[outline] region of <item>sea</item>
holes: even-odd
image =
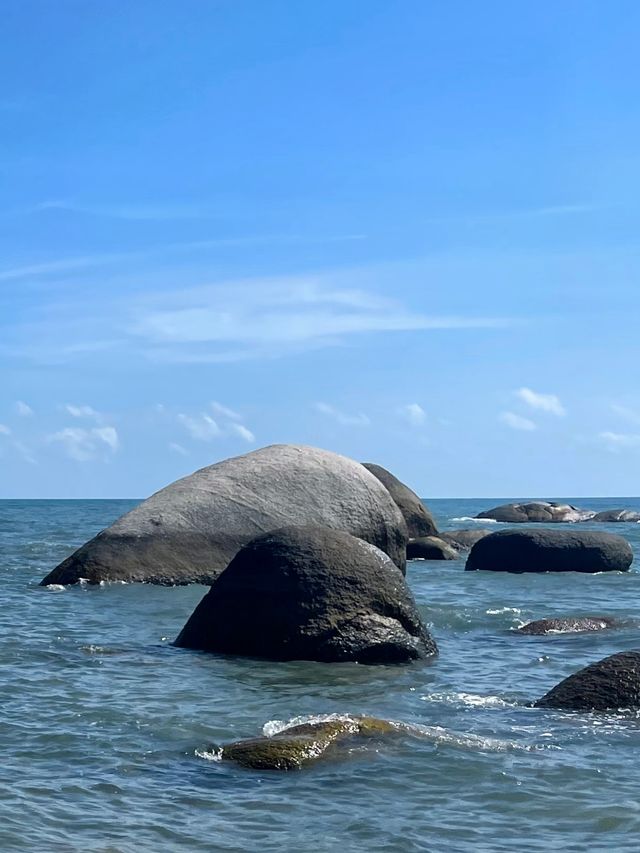
[[[155,851],[341,851],[637,851],[640,846],[640,717],[632,713],[569,713],[531,708],[530,703],[572,672],[611,653],[640,647],[640,524],[597,525],[629,539],[637,558],[631,572],[594,575],[464,572],[464,561],[408,563],[407,580],[441,651],[436,661],[389,667],[305,662],[280,663],[205,654],[172,647],[172,642],[206,589],[199,585],[171,588],[132,584],[40,588],[39,580],[69,553],[138,502],[130,500],[0,500],[0,557],[2,569],[0,664],[0,851],[139,853]],[[218,760],[223,743],[335,714],[365,714],[413,724],[414,733],[293,772],[252,771]],[[629,620],[624,628],[591,634],[519,635],[513,630],[530,619],[578,614],[615,615]],[[493,499],[429,500],[440,529],[505,526],[471,520],[478,511],[505,501]],[[564,499],[585,508],[640,508],[640,498]]]

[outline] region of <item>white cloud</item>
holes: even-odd
[[[78,418],[84,418],[100,420],[102,415],[90,406],[86,405],[78,405],[68,404],[64,406],[65,411],[73,417]]]
[[[218,415],[233,420],[242,420],[242,416],[237,412],[219,403],[219,402],[214,401],[210,403],[210,407],[213,412]]]
[[[23,401],[19,400],[14,405],[14,409],[19,416],[26,417],[32,416],[34,413],[32,408],[27,404]]]
[[[608,431],[599,433],[599,437],[611,451],[617,451],[630,448],[640,447],[640,434],[625,434]]]
[[[566,411],[559,398],[553,394],[538,393],[526,387],[522,387],[515,392],[516,396],[532,409],[546,412],[561,417],[566,415]]]
[[[170,450],[180,455],[185,456],[189,455],[189,451],[180,444],[175,442],[171,442],[168,446]]]
[[[105,426],[104,427],[94,428],[91,432],[93,435],[103,442],[114,452],[119,448],[119,439],[117,431],[113,426]]]
[[[195,417],[184,414],[179,414],[177,418],[192,438],[202,441],[210,441],[222,435],[222,431],[217,422],[207,414],[203,413]]]
[[[229,425],[230,430],[248,443],[254,443],[256,439],[255,435],[248,428],[241,424],[235,423]]]
[[[640,425],[640,412],[634,410],[628,407],[615,403],[611,405],[611,410],[616,414],[633,424]]]
[[[451,316],[428,316],[407,308],[394,300],[378,296],[365,290],[336,286],[328,274],[325,279],[305,277],[276,280],[271,279],[240,281],[167,294],[136,307],[137,318],[129,328],[129,332],[142,343],[150,357],[166,361],[197,362],[226,361],[280,355],[305,349],[335,345],[348,336],[375,333],[419,330],[493,328],[509,325],[506,321],[498,318]]]
[[[411,425],[417,427],[424,425],[426,423],[427,415],[423,408],[418,403],[411,403],[401,407],[398,411],[399,415]]]
[[[7,426],[3,424],[0,423],[0,435],[4,435],[8,436],[11,435],[11,429]]]
[[[537,425],[529,419],[509,411],[505,411],[500,414],[499,418],[502,423],[513,429],[523,431],[533,431],[537,429]]]
[[[54,443],[60,443],[64,448],[68,456],[78,461],[87,461],[95,457],[102,445],[106,445],[111,453],[115,453],[119,446],[119,439],[115,427],[106,426],[87,429],[76,427],[67,427],[49,436],[48,441]]]
[[[329,404],[322,402],[316,402],[313,406],[315,410],[331,418],[341,425],[348,426],[368,426],[370,423],[368,416],[362,413],[354,414],[349,414],[344,412]]]

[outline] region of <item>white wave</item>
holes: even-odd
[[[422,700],[433,702],[443,702],[449,704],[461,705],[469,707],[500,708],[516,707],[517,703],[507,701],[497,696],[485,696],[463,692],[445,692],[441,693],[432,693],[421,697]]]
[[[489,609],[485,611],[487,615],[498,615],[508,613],[512,613],[515,615],[520,615],[522,611],[520,608],[508,607],[504,607],[496,609]]]
[[[57,584],[49,584],[45,587],[48,591],[55,592],[59,592],[67,590],[65,589],[67,588],[63,585]]]
[[[498,524],[503,523],[494,519],[486,518],[479,519],[479,518],[463,516],[464,517],[454,517],[449,520],[455,522],[473,522],[483,524]]]
[[[213,747],[209,750],[200,750],[196,749],[195,752],[196,757],[201,758],[208,761],[219,762],[223,759],[222,758],[223,748],[217,748]]]
[[[287,721],[277,720],[271,720],[264,724],[262,731],[264,736],[271,737],[281,732],[300,725],[307,724],[317,724],[326,722],[341,721],[352,721],[358,719],[352,715],[335,713],[333,714],[307,715],[297,716]]]

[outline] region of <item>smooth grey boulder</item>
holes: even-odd
[[[578,671],[562,681],[535,703],[535,707],[579,711],[633,709],[640,709],[640,651],[628,651],[611,655]]]
[[[136,581],[162,584],[211,583],[246,543],[261,534],[286,525],[318,524],[351,533],[383,549],[402,571],[405,567],[407,534],[405,520],[386,488],[358,462],[325,450],[295,445],[275,445],[205,467],[157,492],[76,551],[43,579],[42,584],[72,584],[83,578],[92,583],[103,581]]]
[[[479,519],[491,519],[495,521],[510,523],[529,523],[533,522],[544,523],[572,523],[590,520],[595,516],[595,512],[587,510],[582,510],[571,505],[544,501],[523,503],[512,503],[498,506],[480,513],[475,517]]]
[[[281,660],[350,661],[369,664],[404,662],[437,654],[437,647],[422,621],[411,593],[401,572],[386,554],[374,546],[345,532],[314,526],[284,528],[256,538],[241,550],[198,605],[175,642],[176,646],[204,651]]]
[[[410,540],[407,544],[407,559],[410,560],[420,559],[425,560],[456,560],[460,558],[459,552],[440,537],[436,536],[429,536]]]
[[[437,536],[458,551],[467,551],[471,549],[476,542],[493,532],[493,531],[482,528],[480,529],[463,529],[441,532]]]
[[[472,548],[465,566],[465,570],[480,570],[514,572],[555,572],[570,571],[588,573],[611,571],[627,571],[633,562],[633,552],[628,542],[620,536],[604,532],[587,530],[542,528],[536,529],[502,530],[482,538]]]
[[[600,631],[616,627],[622,623],[612,617],[587,616],[583,617],[571,617],[547,618],[529,622],[517,629],[516,633],[535,636],[540,636],[550,634],[558,634]]]
[[[399,508],[407,524],[408,536],[412,538],[435,535],[438,533],[436,524],[430,512],[414,492],[386,469],[374,463],[361,463],[369,471],[384,485]]]
[[[630,510],[618,509],[613,509],[600,512],[595,514],[590,520],[594,522],[617,523],[617,522],[640,523],[640,512]]]

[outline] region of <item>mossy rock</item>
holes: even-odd
[[[355,739],[381,737],[400,731],[400,727],[388,721],[374,718],[361,717],[302,724],[286,729],[270,737],[265,736],[234,742],[224,747],[222,753],[222,761],[230,761],[250,769],[269,770],[296,770],[324,756],[329,750],[334,751],[338,745],[351,744]]]

